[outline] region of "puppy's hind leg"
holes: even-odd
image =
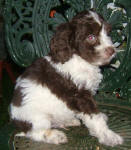
[[[56,129],[51,129],[51,124],[50,120],[49,120],[45,118],[43,120],[39,120],[38,122],[38,120],[33,123],[32,129],[28,132],[26,133],[26,137],[28,137],[35,141],[42,141],[46,143],[50,143],[55,144],[65,143],[67,142],[67,138],[65,134],[63,132]]]
[[[67,142],[67,138],[65,134],[63,132],[56,129],[43,129],[39,130],[33,130],[27,133],[26,136],[27,137],[28,137],[35,141],[41,141],[46,143],[57,144],[65,143]]]

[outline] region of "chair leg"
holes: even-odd
[[[3,65],[3,61],[1,59],[0,64],[0,80],[2,80],[2,73]]]
[[[13,83],[15,83],[16,79],[16,78],[13,73],[11,67],[11,65],[5,62],[4,65],[5,68],[7,72]]]

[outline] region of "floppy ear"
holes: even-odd
[[[50,49],[51,49],[50,56],[51,56],[53,61],[58,62],[64,63],[65,62],[69,60],[73,53],[73,51],[71,47],[72,35],[73,32],[72,31],[70,23],[64,23],[57,27],[56,32],[52,39],[51,38]]]

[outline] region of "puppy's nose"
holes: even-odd
[[[115,52],[114,48],[112,47],[107,47],[105,51],[107,52],[105,53],[109,56],[112,56]]]

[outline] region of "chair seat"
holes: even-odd
[[[125,144],[114,147],[105,146],[101,144],[99,144],[98,140],[94,137],[90,136],[88,130],[85,126],[82,125],[81,127],[71,127],[67,129],[69,130],[64,130],[68,138],[68,143],[66,144],[57,145],[51,144],[46,144],[42,142],[37,142],[31,141],[31,140],[24,137],[15,137],[14,140],[14,149],[21,150],[131,150],[131,110],[124,108],[114,106],[100,105],[100,110],[106,114],[107,114],[108,118],[109,118],[108,122],[109,128],[121,135],[124,139],[124,143]]]

